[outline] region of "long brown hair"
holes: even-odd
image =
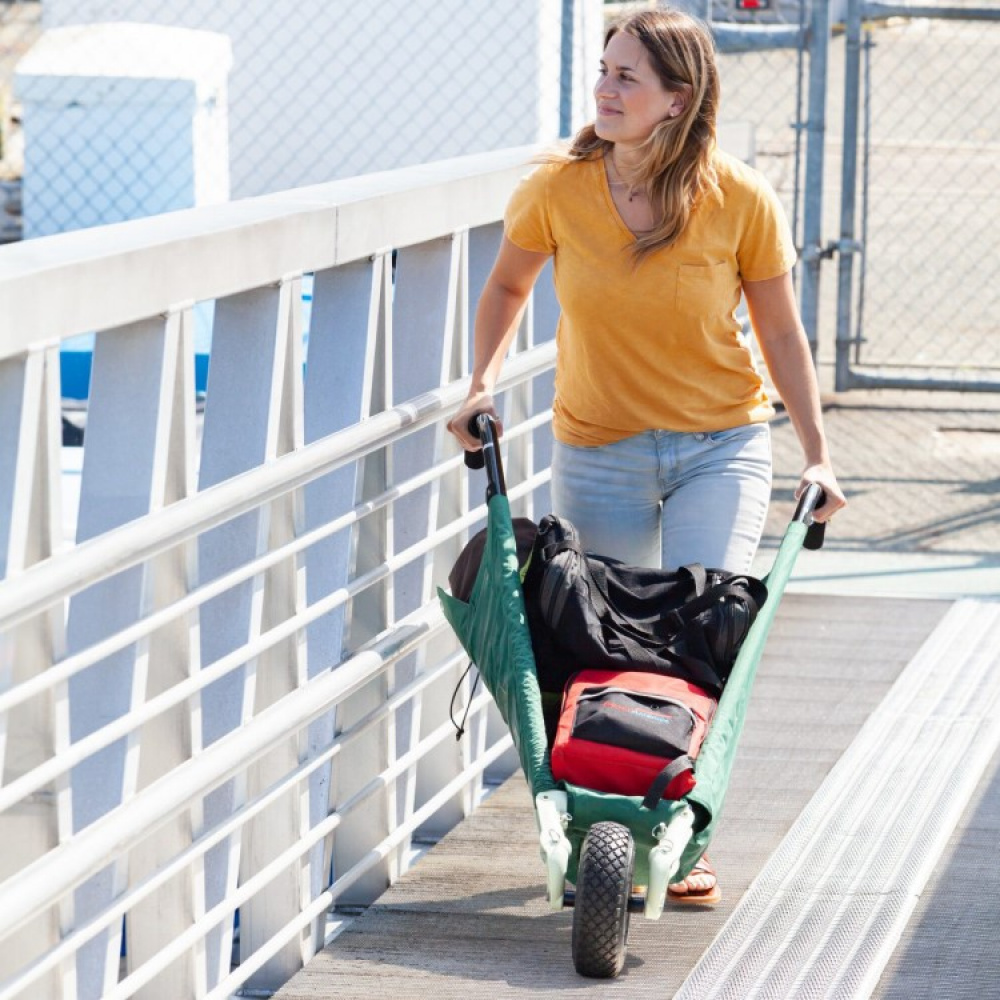
[[[632,248],[637,262],[653,251],[672,245],[684,231],[696,202],[710,192],[719,192],[713,162],[720,88],[712,38],[704,25],[693,17],[672,9],[639,12],[612,24],[605,35],[605,46],[619,31],[632,35],[643,45],[663,86],[669,91],[686,90],[688,99],[682,113],[659,123],[644,144],[636,179],[644,184],[657,222],[653,229],[638,236]],[[594,125],[589,123],[576,134],[566,152],[552,155],[555,160],[596,160],[612,149],[614,144],[597,136]]]

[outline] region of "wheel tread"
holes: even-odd
[[[592,826],[581,850],[573,928],[573,958],[577,973],[593,978],[612,978],[618,975],[624,964],[628,924],[628,904],[634,860],[634,848],[630,832],[618,823],[601,822]]]

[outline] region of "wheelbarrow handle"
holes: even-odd
[[[506,487],[498,444],[499,440],[496,422],[489,413],[479,413],[470,418],[468,426],[469,432],[480,439],[483,447],[478,451],[465,451],[465,465],[472,470],[485,467],[487,478],[486,503],[495,495],[506,495]]]
[[[808,526],[806,535],[803,543],[803,547],[810,550],[816,550],[821,548],[824,542],[826,524],[812,520],[812,513],[825,501],[825,492],[817,483],[810,483],[803,492],[799,500],[792,518],[793,522],[802,522]]]

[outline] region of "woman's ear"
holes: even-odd
[[[691,89],[687,84],[682,88],[672,93],[672,100],[668,112],[668,117],[672,119],[680,116],[686,109],[691,98]]]

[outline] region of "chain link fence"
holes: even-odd
[[[852,324],[840,332],[854,375],[847,383],[878,385],[907,380],[915,386],[957,388],[979,380],[981,387],[1000,386],[1000,350],[997,337],[1000,300],[996,263],[1000,248],[1000,117],[997,113],[996,65],[1000,52],[1000,8],[988,19],[986,10],[957,3],[946,9],[926,8],[928,16],[910,18],[892,17],[868,25],[860,44],[859,146],[858,187],[855,233],[863,250],[854,275]]]
[[[599,0],[508,0],[501,4],[392,0],[376,7],[347,0],[179,0],[47,0],[43,3],[1,3],[5,71],[0,86],[9,97],[7,120],[15,125],[4,170],[24,180],[24,236],[39,235],[178,208],[255,195],[469,153],[546,141],[584,119],[589,88],[585,66],[597,65],[604,9]]]
[[[609,19],[656,3],[602,3],[598,0],[514,0],[492,5],[445,0],[423,3],[392,1],[378,8],[319,0],[309,2],[116,0],[0,0],[0,92],[3,96],[3,155],[0,165],[7,195],[5,239],[18,238],[16,186],[23,182],[26,202],[23,235],[29,237],[214,201],[249,196],[456,155],[554,139],[588,120],[603,30]],[[798,54],[788,50],[724,55],[725,121],[754,137],[759,161],[792,208]],[[714,0],[710,14],[719,23],[799,24],[802,4],[786,0],[762,11],[738,11],[737,0]],[[697,0],[687,5],[708,14]]]
[[[470,153],[552,140],[589,120],[603,28],[615,16],[658,5],[654,0],[506,0],[498,5],[451,0],[391,0],[377,8],[341,0],[43,0],[0,0],[0,240],[7,241]],[[998,289],[992,264],[997,252],[1000,130],[992,68],[1000,54],[1000,23],[889,14],[866,18],[858,206],[853,226],[865,252],[857,254],[848,304],[839,292],[834,258],[840,236],[846,0],[831,0],[833,27],[825,79],[826,139],[822,176],[805,177],[805,143],[809,117],[810,25],[815,0],[675,0],[713,25],[720,53],[722,141],[752,160],[776,188],[792,221],[800,249],[824,254],[817,333],[820,365],[832,365],[835,328],[844,310],[851,311],[850,364],[888,371],[931,365],[995,367]],[[813,248],[803,225],[804,204],[822,205],[823,244]]]

